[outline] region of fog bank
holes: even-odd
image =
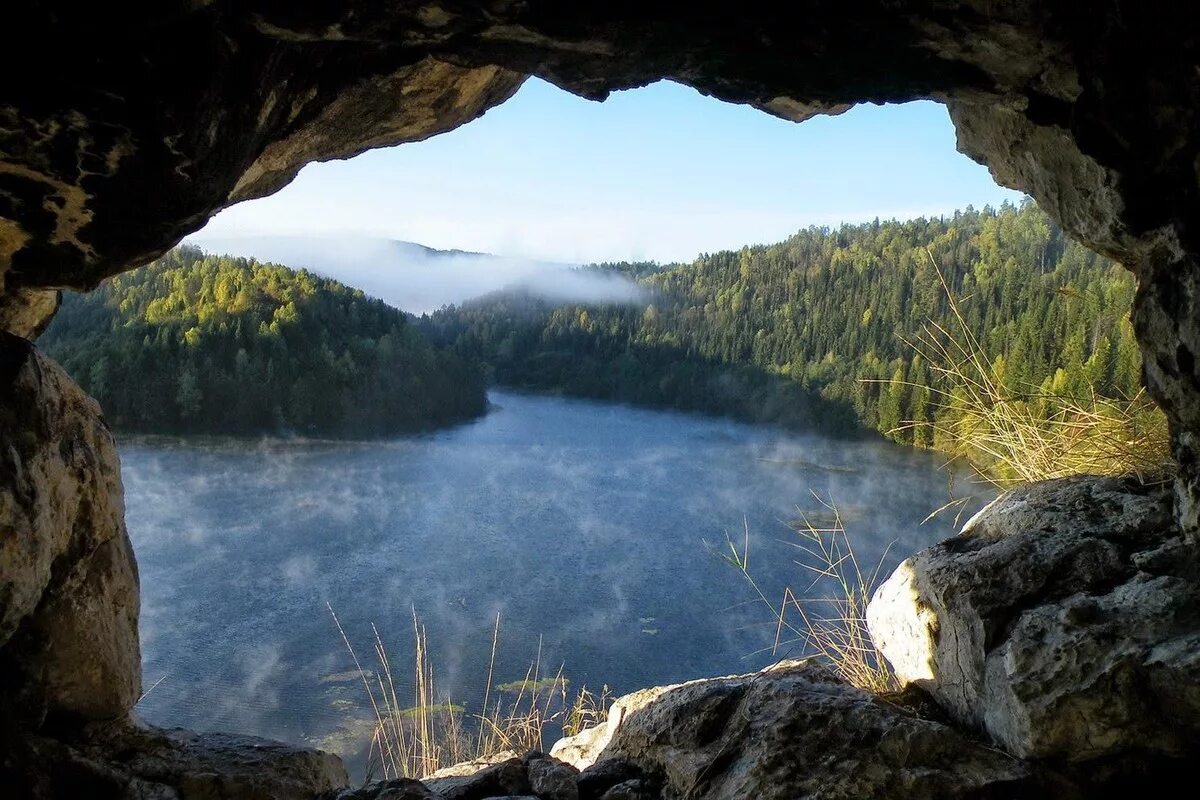
[[[638,284],[624,276],[580,269],[574,264],[508,258],[455,250],[437,250],[413,243],[381,238],[318,236],[207,236],[202,233],[189,237],[188,242],[212,253],[249,257],[312,271],[360,289],[398,308],[416,314],[430,312],[445,305],[456,304],[503,288],[517,286],[533,295],[555,302],[617,303],[628,304],[643,302],[647,294]]]

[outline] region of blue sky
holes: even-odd
[[[882,107],[861,105],[842,115],[791,124],[750,108],[721,103],[680,85],[666,83],[615,94],[603,103],[589,102],[532,79],[511,100],[472,123],[424,142],[369,152],[350,160],[309,165],[291,185],[271,197],[245,203],[219,214],[197,238],[271,234],[371,235],[510,256],[566,261],[638,259],[687,260],[702,252],[781,240],[803,226],[952,212],[956,208],[1020,199],[1020,194],[997,187],[986,170],[955,151],[953,129],[943,106],[927,102]]]

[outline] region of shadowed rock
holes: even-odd
[[[662,776],[665,797],[687,797],[708,800],[869,797],[940,798],[957,797],[1030,798],[1048,795],[1033,767],[976,742],[944,724],[922,718],[900,706],[843,683],[816,662],[788,662],[760,673],[696,681],[640,694],[641,702],[626,702],[612,736],[594,768],[598,769],[609,759],[628,759],[648,773]],[[612,797],[639,796],[640,786],[620,784],[623,788]]]
[[[347,782],[346,772],[337,756],[246,736],[144,728],[123,723],[96,727],[69,742],[35,735],[23,737],[6,759],[0,761],[0,785],[22,798],[84,798],[106,800],[311,800]]]

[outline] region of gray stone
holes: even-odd
[[[580,795],[585,800],[592,800],[598,798],[615,785],[628,782],[642,777],[642,771],[630,761],[614,757],[599,761],[578,774],[576,782]]]
[[[439,796],[448,800],[478,800],[506,795],[524,795],[531,791],[526,765],[521,759],[512,758],[471,773],[424,779],[426,786]]]
[[[349,780],[340,759],[335,755],[248,736],[214,733],[198,734],[182,730],[160,731],[152,729],[125,733],[117,741],[108,743],[103,752],[122,751],[129,755],[123,767],[143,781],[163,784],[177,790],[182,800],[290,800],[315,797],[344,786]]]
[[[658,795],[650,789],[646,782],[640,779],[632,779],[613,786],[602,795],[600,800],[654,800]]]
[[[581,770],[585,770],[594,764],[611,739],[620,718],[622,711],[615,706],[612,706],[607,719],[615,720],[612,724],[606,723],[585,729],[572,736],[560,738],[551,748],[551,755]]]
[[[970,520],[960,535],[904,561],[878,590],[866,613],[873,640],[903,680],[924,687],[957,721],[982,729],[1010,752],[1025,758],[1055,758],[1079,761],[1136,753],[1176,756],[1193,751],[1200,734],[1200,591],[1190,547],[1184,545],[1171,516],[1168,489],[1143,487],[1132,481],[1083,477],[1032,485],[1005,494]]]
[[[36,725],[45,714],[94,720],[121,717],[129,711],[140,692],[140,660],[137,625],[139,607],[137,571],[126,530],[118,459],[113,439],[97,405],[57,366],[24,340],[0,331],[0,389],[5,396],[0,408],[0,541],[0,664],[11,677],[8,687],[21,714]]]
[[[402,778],[371,783],[357,788],[342,790],[335,795],[333,800],[436,800],[437,796],[420,781],[413,779]]]
[[[967,797],[1045,797],[1039,778],[1028,765],[974,741],[956,730],[841,682],[816,662],[789,662],[760,673],[703,680],[667,687],[623,716],[601,758],[627,758],[650,774],[664,776],[663,796],[715,800],[878,797],[931,798]]]
[[[578,770],[554,758],[545,757],[530,759],[527,764],[527,773],[532,793],[544,800],[579,800],[580,794],[576,782]]]
[[[514,751],[506,750],[491,755],[456,763],[440,769],[426,776],[425,780],[453,777],[465,777],[474,775],[486,768],[500,763],[520,758],[520,754]]]
[[[553,745],[550,752],[552,756],[581,770],[586,770],[596,764],[624,719],[631,712],[644,707],[672,687],[661,686],[639,690],[616,699],[611,705],[604,723],[584,730],[573,736],[562,738]]]
[[[124,722],[93,728],[82,740],[66,743],[34,734],[23,737],[19,757],[0,759],[0,785],[25,800],[90,797],[118,800],[314,800],[331,797],[348,782],[345,770],[337,756],[250,737],[221,734],[201,734],[134,726]]]

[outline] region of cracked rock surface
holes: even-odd
[[[1023,757],[1085,761],[1130,753],[1178,756],[1195,752],[1200,738],[1200,590],[1195,559],[1171,517],[1169,491],[1126,480],[1080,477],[1037,484],[1008,492],[969,521],[960,535],[904,561],[877,591],[867,611],[872,637],[901,677],[924,688],[959,722],[982,730],[1011,753]]]
[[[329,754],[251,737],[218,733],[198,734],[181,730],[164,730],[122,722],[97,724],[64,739],[34,734],[14,738],[0,726],[0,785],[15,798],[87,798],[91,800],[310,800],[345,784],[348,778],[339,758]]]

